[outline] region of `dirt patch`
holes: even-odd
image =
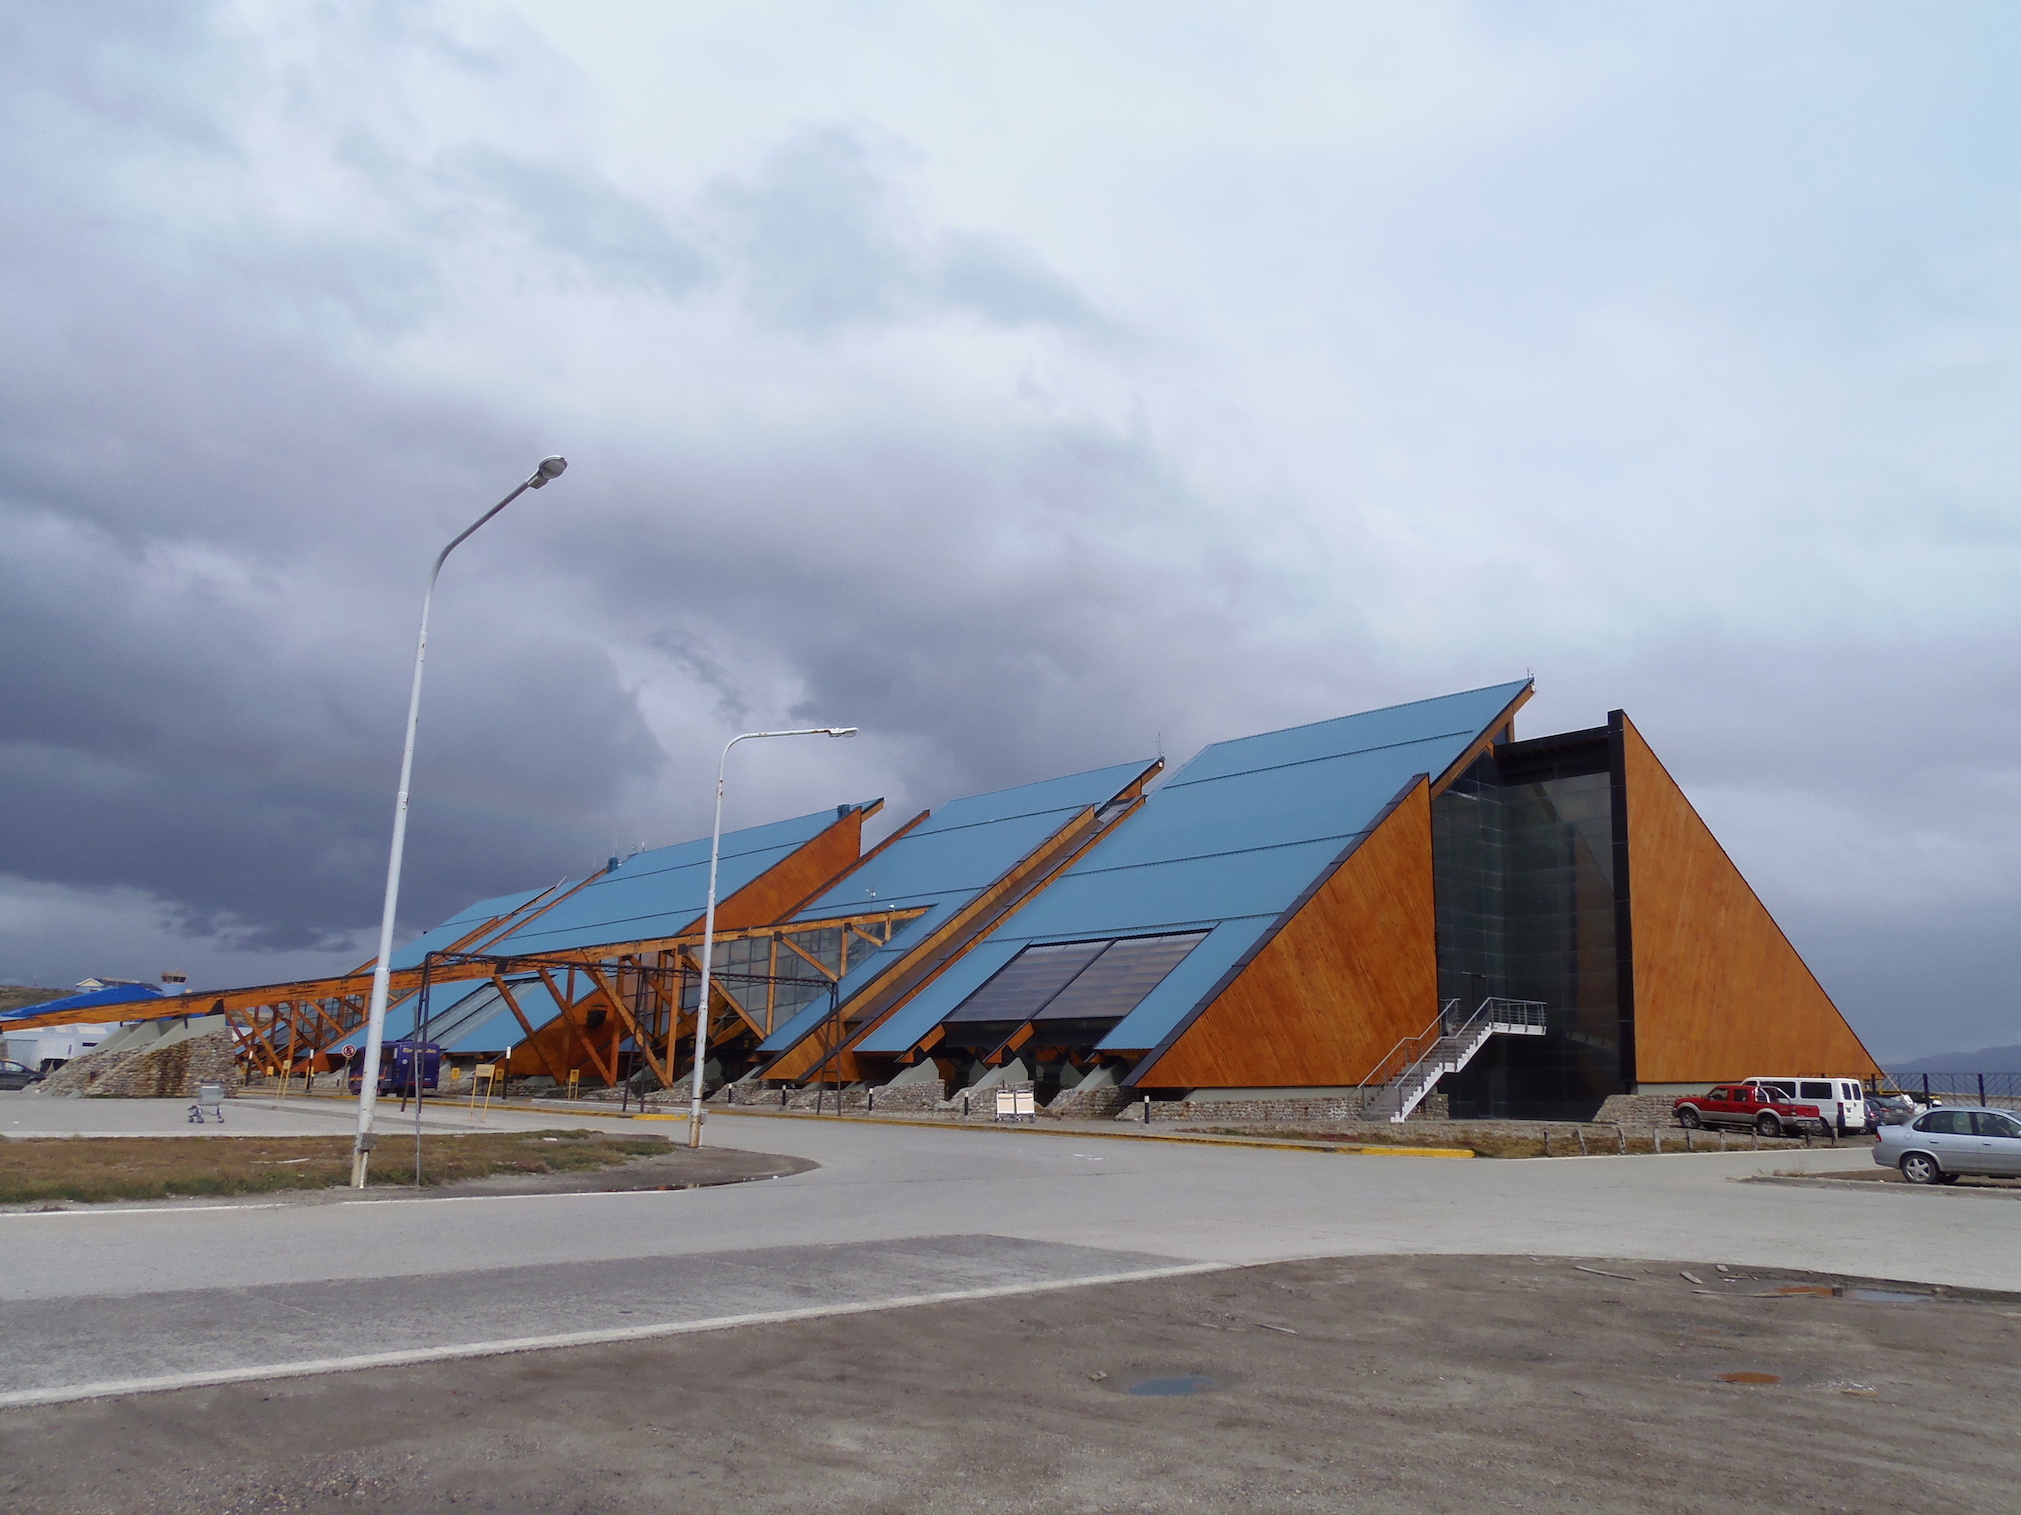
[[[0,1204],[134,1200],[326,1190],[349,1183],[352,1138],[221,1136],[18,1139],[0,1146]],[[666,1139],[561,1129],[514,1133],[430,1134],[421,1138],[421,1186],[439,1192],[535,1192],[550,1188],[626,1188],[685,1187],[802,1171],[814,1164],[750,1153],[707,1154],[724,1160],[699,1163],[684,1149],[671,1153]],[[416,1178],[413,1141],[386,1134],[375,1154],[370,1176],[374,1187],[413,1187]],[[618,1170],[591,1185],[583,1177]]]
[[[1876,1285],[1869,1300],[1839,1279],[1793,1294],[1816,1276],[1604,1259],[1411,1257],[1327,1259],[609,1346],[195,1390],[0,1413],[0,1502],[21,1515],[233,1515],[256,1511],[569,1511],[988,1512],[1466,1512],[1488,1506],[1517,1515],[1699,1515],[1710,1489],[1737,1515],[1861,1507],[1861,1487],[1913,1488],[1918,1505],[1965,1512],[2010,1511],[2021,1464],[2011,1413],[2021,1386],[2021,1304]]]

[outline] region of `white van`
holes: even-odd
[[[1840,1137],[1867,1130],[1864,1088],[1858,1079],[1841,1077],[1762,1077],[1748,1078],[1746,1083],[1776,1090],[1786,1099],[1817,1106],[1825,1119]]]

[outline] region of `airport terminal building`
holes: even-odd
[[[961,800],[911,818],[866,851],[861,831],[882,802],[852,803],[724,836],[708,1027],[711,1098],[754,1102],[811,1086],[858,1091],[892,1108],[931,1108],[968,1090],[1030,1084],[1040,1106],[1095,1115],[1142,1099],[1344,1097],[1395,1120],[1435,1095],[1455,1115],[1585,1119],[1611,1094],[1679,1090],[1766,1072],[1875,1076],[1878,1067],[1631,722],[1619,710],[1590,730],[1519,738],[1524,680],[1213,744],[1169,775],[1158,760],[1138,760]],[[400,952],[388,1037],[421,1034],[456,1058],[508,1061],[513,1077],[667,1088],[691,1072],[709,847],[706,839],[640,853],[585,881],[479,902]],[[194,995],[165,1013],[223,1015],[248,1059],[272,1071],[349,1054],[360,1042],[368,972],[339,979]]]

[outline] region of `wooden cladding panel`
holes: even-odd
[[[718,901],[716,927],[720,931],[754,928],[787,919],[856,865],[861,855],[861,831],[868,809],[856,808],[742,888]],[[699,916],[687,929],[701,931],[703,922]]]
[[[1644,1084],[1711,1082],[1772,1074],[1875,1075],[1879,1067],[1645,741],[1623,717],[1633,954],[1637,1081]]]
[[[1429,785],[1421,780],[1230,984],[1135,1082],[1148,1087],[1285,1087],[1355,1085],[1401,1038],[1424,1031],[1438,1010]]]

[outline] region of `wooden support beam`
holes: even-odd
[[[1036,1027],[1036,1022],[1027,1021],[1009,1036],[1002,1044],[983,1059],[986,1066],[1001,1067],[1033,1037]]]
[[[587,1058],[602,1077],[606,1085],[614,1085],[617,1081],[614,1067],[606,1064],[599,1054],[591,1038],[591,1030],[577,1012],[579,1008],[572,998],[573,968],[569,970],[571,992],[564,992],[555,982],[549,968],[543,965],[536,970],[544,985],[560,1011],[563,1019],[582,1045]]]
[[[501,975],[494,973],[491,978],[503,1000],[525,1033],[525,1044],[532,1046],[535,1054],[549,1077],[554,1078],[558,1084],[565,1081],[564,1075],[557,1072],[537,1040],[534,1028],[518,1003],[509,985]]]
[[[590,967],[585,970],[590,981],[618,1019],[631,1033],[637,1048],[645,1058],[650,1069],[659,1080],[662,1087],[669,1087],[672,1081],[670,1064],[663,1065],[654,1055],[650,1040],[631,1010],[598,968]],[[613,1063],[618,1059],[614,1044]]]

